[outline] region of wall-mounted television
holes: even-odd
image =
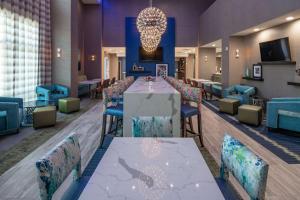
[[[271,41],[260,43],[260,47],[261,59],[262,62],[275,62],[282,61],[291,62],[291,56],[289,42],[289,38],[281,38],[283,39],[279,39]]]
[[[155,51],[150,53],[146,51],[141,47],[139,49],[139,56],[140,62],[154,62],[158,61],[159,62],[163,61],[163,49],[162,47],[158,47]]]

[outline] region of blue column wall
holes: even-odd
[[[139,57],[139,48],[141,45],[140,39],[140,35],[136,27],[136,17],[127,17],[125,21],[126,39],[125,44],[126,42],[126,75],[129,76],[135,76],[135,77],[148,75],[155,76],[156,74],[156,64],[168,64],[168,76],[175,76],[175,18],[168,18],[167,21],[168,23],[166,32],[163,34],[161,42],[159,46],[163,48],[163,62],[140,62]],[[148,71],[148,73],[137,73],[131,74],[130,71],[135,63],[145,68],[145,71]]]

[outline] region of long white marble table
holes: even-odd
[[[107,200],[123,200],[127,199],[134,200],[221,200],[224,198],[220,190],[205,161],[192,138],[115,138],[112,142],[83,191],[79,199],[82,200],[92,200],[96,199]]]
[[[124,105],[123,128],[123,136],[128,137],[132,137],[132,117],[143,116],[163,116],[172,117],[173,133],[173,137],[180,137],[180,110],[181,100],[180,93],[162,78],[158,77],[152,82],[146,82],[143,77],[139,77],[124,93]]]

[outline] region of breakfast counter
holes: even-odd
[[[156,116],[167,117],[172,116],[173,137],[180,137],[180,106],[181,104],[180,93],[162,78],[159,77],[152,81],[146,81],[144,77],[140,77],[125,91],[124,96],[124,107],[123,130],[123,137],[132,137],[132,117],[149,117]]]

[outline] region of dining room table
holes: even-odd
[[[123,128],[123,137],[132,137],[132,121],[133,117],[171,117],[172,121],[172,131],[173,137],[180,137],[180,127],[181,123],[180,118],[181,100],[181,96],[179,92],[174,88],[165,80],[161,77],[153,77],[150,81],[143,77],[139,77],[124,93],[124,105]]]
[[[128,138],[114,138],[79,197],[80,200],[93,200],[97,199],[106,200],[185,200],[224,200],[223,195],[216,182],[195,142],[192,138]]]

